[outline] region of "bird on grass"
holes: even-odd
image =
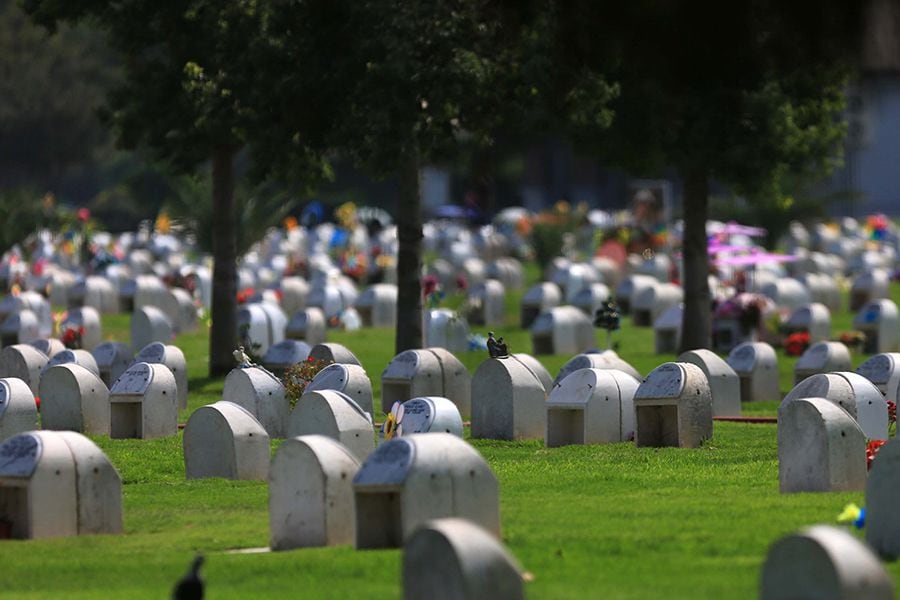
[[[198,573],[204,561],[204,556],[198,554],[194,559],[188,573],[178,581],[173,591],[172,596],[173,600],[202,600],[204,595],[204,584],[202,579]]]

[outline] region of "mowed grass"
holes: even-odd
[[[756,596],[760,569],[769,545],[782,536],[810,524],[831,523],[847,502],[864,503],[863,493],[779,494],[775,425],[716,422],[713,438],[697,450],[636,448],[629,443],[547,449],[542,442],[471,441],[491,465],[499,481],[503,541],[533,578],[526,591],[532,598],[746,598]],[[401,550],[356,551],[350,547],[302,549],[288,552],[234,553],[268,546],[267,483],[218,480],[185,481],[181,431],[178,436],[159,440],[115,440],[94,438],[119,470],[124,483],[125,535],[0,542],[0,596],[12,598],[165,598],[196,552],[206,554],[207,598],[270,598],[293,596],[312,598],[400,598]],[[189,407],[178,419],[184,423],[194,409],[222,398],[222,379],[207,378],[208,336],[203,330],[176,339],[187,356],[190,381]],[[368,370],[379,407],[381,372],[393,356],[393,332],[386,329],[330,333],[330,339],[352,348]],[[672,357],[652,354],[652,330],[632,328],[626,319],[616,336],[620,354],[643,374]],[[510,312],[507,324],[494,330],[506,338],[514,352],[531,350],[528,333],[517,328],[518,315]],[[125,341],[128,337],[128,317],[104,317],[105,336]],[[794,360],[779,354],[781,389],[790,390]],[[744,404],[744,414],[775,416],[778,402]],[[482,351],[458,355],[472,373],[486,356]],[[553,375],[568,356],[540,356]],[[895,580],[900,582],[900,565],[887,565]],[[866,357],[854,356],[854,367]]]

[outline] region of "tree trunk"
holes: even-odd
[[[210,335],[209,372],[210,376],[227,374],[236,364],[232,355],[237,340],[237,291],[236,252],[237,223],[234,187],[233,149],[227,145],[214,148],[212,160],[212,191],[213,197],[212,242],[214,264],[212,288],[212,323]]]
[[[397,271],[398,291],[395,351],[399,353],[406,350],[422,348],[424,343],[422,313],[421,260],[423,238],[420,193],[419,157],[415,152],[405,160],[398,174],[399,190],[397,221],[399,244]]]
[[[709,264],[707,247],[706,226],[708,207],[708,177],[706,168],[692,168],[685,173],[683,200],[684,230],[682,249],[684,272],[683,280],[684,304],[681,346],[678,352],[709,347],[711,340],[711,300],[708,282]]]

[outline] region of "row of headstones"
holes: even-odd
[[[68,430],[96,435],[109,435],[114,438],[129,437],[156,437],[175,434],[177,430],[177,411],[187,407],[187,372],[183,353],[175,346],[154,343],[147,346],[133,357],[125,344],[108,342],[96,347],[93,354],[83,350],[62,350],[50,358],[32,345],[15,345],[0,350],[0,394],[6,403],[0,402],[0,440],[18,432],[36,427],[37,418],[35,397],[41,398],[41,426],[48,430]]]

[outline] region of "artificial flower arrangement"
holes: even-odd
[[[324,360],[320,360],[310,356],[304,361],[297,363],[286,369],[281,378],[282,383],[285,389],[285,396],[288,400],[292,410],[296,404],[305,392],[306,387],[316,375],[320,371],[332,363],[334,361]]]
[[[799,356],[803,354],[810,345],[810,333],[803,331],[801,332],[796,332],[788,335],[784,342],[784,348],[787,355],[792,356]]]

